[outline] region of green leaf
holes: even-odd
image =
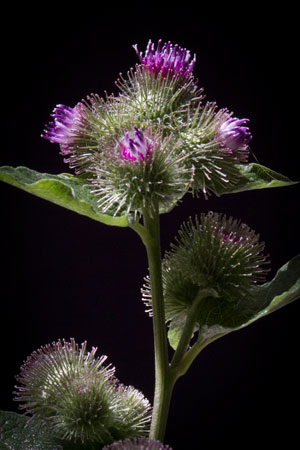
[[[300,298],[300,255],[298,255],[282,267],[277,273],[273,280],[260,286],[253,288],[248,298],[245,298],[236,303],[227,301],[221,298],[215,298],[211,297],[202,302],[199,307],[197,320],[198,324],[198,339],[191,351],[190,356],[186,358],[191,363],[194,358],[204,347],[218,338],[223,336],[231,332],[245,327],[257,320]],[[175,349],[177,348],[185,321],[182,313],[176,316],[170,321],[168,334],[170,345]]]
[[[222,192],[219,192],[219,195],[226,194],[236,193],[251,190],[280,187],[293,185],[299,182],[292,181],[287,177],[276,172],[264,166],[254,163],[244,165],[235,165],[235,167],[239,176],[239,181],[235,184],[230,184],[230,186],[226,188],[222,188]],[[188,190],[186,190],[179,194],[168,207],[160,208],[160,214],[170,212],[178,203]]]
[[[29,424],[29,417],[12,412],[0,411],[0,449],[27,450],[63,450],[63,446],[56,443],[47,430],[45,424],[36,420]]]
[[[168,334],[168,338],[170,346],[175,350],[176,350],[181,337],[183,328],[186,320],[186,314],[182,313],[180,313],[170,321],[169,325]]]
[[[33,419],[21,414],[13,413],[15,412],[0,411],[0,450],[74,450],[99,450],[103,447],[100,445],[92,445],[75,444],[69,441],[64,441],[55,437],[44,422],[35,418]]]
[[[297,184],[297,182],[291,181],[289,178],[261,165],[255,163],[251,163],[246,165],[235,165],[240,174],[240,179],[237,184],[231,186],[226,189],[223,193],[235,193],[250,190],[269,188],[288,186],[290,185]]]
[[[96,196],[92,195],[88,187],[84,184],[84,180],[79,177],[76,177],[70,174],[63,174],[55,175],[44,173],[40,173],[25,167],[16,167],[4,166],[0,168],[0,180],[47,200],[95,220],[108,225],[124,227],[128,226],[128,216],[113,217],[105,214],[101,214],[97,206],[97,201]]]
[[[259,309],[254,316],[249,319],[242,327],[246,326],[258,319],[267,315],[300,298],[300,255],[298,255],[282,267],[277,273],[272,281],[256,287],[253,294],[256,299],[257,306],[259,304]]]

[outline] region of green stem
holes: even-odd
[[[168,352],[164,305],[162,275],[160,241],[160,226],[158,209],[149,211],[145,208],[143,212],[144,225],[135,222],[130,225],[140,236],[146,248],[148,258],[151,288],[153,323],[155,365],[155,387],[152,418],[149,438],[163,442],[171,399],[172,394],[175,382],[185,371],[186,365],[190,364],[185,360],[185,356],[188,354],[187,349],[194,330],[197,314],[197,309],[201,301],[208,296],[213,294],[208,290],[199,290],[189,310],[187,318],[179,344],[173,358],[171,366],[168,362]]]
[[[129,224],[129,227],[135,231],[140,237],[145,246],[149,245],[151,240],[152,239],[147,229],[143,225],[138,222],[131,222],[133,223]]]
[[[185,324],[176,350],[173,356],[171,363],[171,368],[177,368],[179,365],[188,347],[190,341],[193,334],[196,321],[196,315],[197,309],[201,299],[202,298],[198,299],[198,294],[195,299],[192,303],[188,310]]]
[[[212,293],[207,289],[200,289],[196,295],[188,310],[185,324],[176,350],[173,357],[171,364],[171,368],[177,372],[177,378],[185,373],[186,371],[182,365],[182,362],[187,352],[190,341],[193,335],[197,317],[197,310],[201,301],[208,297]]]
[[[152,419],[150,434],[150,438],[163,441],[166,427],[169,408],[174,382],[173,378],[169,369],[168,358],[167,337],[165,321],[161,264],[160,237],[159,214],[157,209],[150,214],[146,209],[143,212],[144,222],[144,226],[147,231],[147,238],[142,240],[146,247],[148,259],[151,285],[153,320],[154,345],[155,361],[155,388]]]
[[[187,312],[187,316],[179,342],[175,352],[170,366],[176,375],[176,381],[181,376],[185,374],[196,357],[207,344],[215,339],[211,338],[204,341],[198,337],[198,341],[189,348],[189,344],[194,332],[197,316],[197,309],[202,301],[209,297],[215,297],[219,294],[213,289],[209,288],[199,289]]]

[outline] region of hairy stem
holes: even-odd
[[[167,338],[165,319],[161,264],[160,237],[159,215],[158,210],[152,211],[152,215],[146,209],[143,211],[144,225],[150,238],[143,240],[146,247],[148,259],[151,284],[153,319],[154,344],[155,360],[155,388],[150,438],[163,441],[166,427],[169,408],[174,382],[169,369],[168,359]]]

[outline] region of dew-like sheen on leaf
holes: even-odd
[[[48,429],[45,423],[36,419],[33,420],[24,415],[13,412],[5,411],[0,411],[0,449],[3,450],[54,450],[87,450],[84,446],[80,446],[73,443],[63,442],[54,437],[52,433]]]

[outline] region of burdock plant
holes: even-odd
[[[300,297],[300,256],[296,257],[281,268],[273,280],[266,282],[269,262],[259,235],[237,218],[214,212],[188,219],[181,227],[177,238],[162,259],[160,247],[160,214],[170,212],[188,193],[205,198],[255,189],[284,186],[294,184],[288,178],[258,164],[249,162],[251,135],[248,118],[238,118],[226,109],[219,109],[215,103],[204,101],[203,92],[193,74],[196,59],[189,51],[169,42],[155,44],[150,41],[144,53],[134,46],[139,63],[116,81],[119,93],[102,98],[94,93],[72,106],[57,105],[41,137],[60,146],[60,153],[73,172],[56,175],[44,174],[22,167],[2,167],[0,171],[1,180],[107,225],[129,227],[139,235],[146,248],[149,268],[142,289],[142,296],[153,321],[155,361],[155,390],[152,410],[142,393],[119,383],[111,366],[105,366],[105,357],[95,358],[95,349],[87,352],[85,343],[80,347],[73,341],[59,341],[44,346],[30,356],[21,368],[14,397],[31,419],[20,416],[17,420],[26,420],[26,440],[33,434],[46,442],[69,442],[70,448],[142,449],[168,449],[163,443],[172,392],[177,379],[184,375],[203,348],[216,339],[245,326]],[[16,435],[5,433],[3,444],[13,444]],[[3,413],[3,429],[11,423],[11,413]],[[174,352],[169,361],[168,341]]]

